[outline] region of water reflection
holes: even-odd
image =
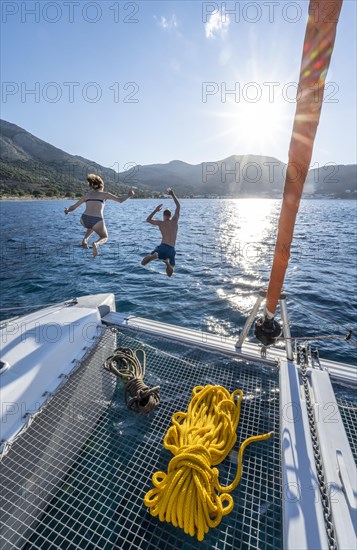
[[[280,202],[275,200],[259,199],[241,199],[228,202],[224,205],[219,222],[219,241],[223,255],[228,262],[233,266],[240,266],[245,273],[249,273],[256,272],[256,264],[262,261],[266,262],[271,258],[276,231]]]
[[[231,285],[224,284],[216,289],[217,297],[227,302],[230,308],[245,315],[250,311],[255,302],[257,289],[266,282],[268,273],[271,265],[276,231],[280,205],[280,201],[263,199],[241,199],[232,201],[226,201],[222,205],[217,222],[217,233],[216,240],[221,262],[239,274],[230,278]],[[230,292],[230,286],[236,289],[234,293]]]

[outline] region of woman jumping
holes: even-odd
[[[88,248],[88,237],[94,232],[99,236],[98,240],[93,243],[93,257],[95,258],[98,254],[98,246],[106,243],[108,239],[108,234],[103,215],[104,209],[104,204],[106,200],[112,200],[121,203],[134,195],[134,191],[130,190],[126,198],[120,198],[110,193],[104,191],[104,181],[98,176],[90,173],[86,178],[89,184],[90,191],[69,208],[65,208],[64,212],[66,215],[78,208],[81,204],[86,203],[86,208],[80,219],[80,223],[86,228],[86,232],[83,238],[82,243],[83,248]]]

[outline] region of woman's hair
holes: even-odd
[[[104,182],[101,177],[98,176],[94,174],[89,174],[86,178],[91,188],[96,189],[104,188]]]

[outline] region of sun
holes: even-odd
[[[288,119],[283,106],[276,103],[271,103],[267,102],[247,103],[243,103],[237,106],[233,115],[236,126],[236,131],[241,132],[241,136],[246,143],[247,150],[253,150],[258,153],[266,154],[272,142],[277,142],[281,136],[287,134],[287,129]]]
[[[228,140],[230,145],[230,149],[244,153],[253,154],[258,154],[266,156],[276,156],[277,150],[288,150],[289,140],[293,119],[292,105],[282,101],[276,101],[262,100],[255,102],[246,102],[242,101],[238,103],[234,102],[226,103],[223,109],[213,114],[219,119],[220,131],[216,133],[215,138],[220,139]]]

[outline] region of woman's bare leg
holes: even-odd
[[[98,249],[99,245],[105,244],[106,243],[108,239],[108,235],[106,227],[103,221],[101,221],[94,225],[92,229],[96,232],[99,237],[99,239],[93,243],[92,248],[93,246],[93,256],[94,258],[98,255],[99,251]]]
[[[92,233],[93,233],[93,229],[91,228],[86,228],[86,232],[83,238],[82,243],[82,247],[86,249],[88,249],[88,244],[87,240]],[[81,218],[80,221],[80,222],[83,227],[85,227],[85,226],[83,222]]]
[[[82,247],[86,249],[88,249],[88,244],[87,240],[92,233],[93,233],[93,229],[87,229],[87,230],[83,238],[82,243]]]

